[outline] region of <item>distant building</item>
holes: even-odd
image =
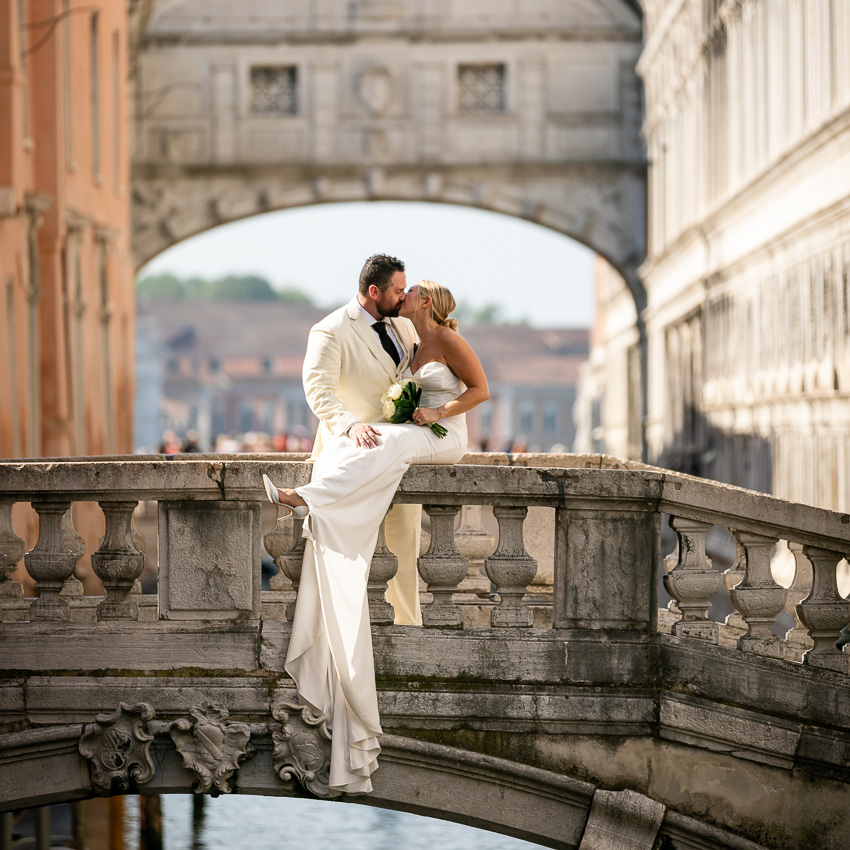
[[[300,378],[308,329],[328,311],[308,306],[258,302],[186,301],[139,302],[139,322],[136,423],[136,447],[152,450],[166,428],[183,435],[189,430],[198,431],[202,448],[212,448],[218,435],[251,433],[286,434],[305,429],[312,435],[318,423],[306,403]],[[583,329],[540,330],[518,326],[461,329],[479,354],[490,382],[491,400],[469,414],[470,448],[502,451],[523,445],[528,449],[546,451],[555,446],[571,447],[574,435],[572,411],[579,368],[588,353],[588,331]]]

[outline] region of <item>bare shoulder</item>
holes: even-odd
[[[457,332],[444,328],[441,333],[440,340],[439,339],[441,349],[448,355],[462,355],[472,351],[470,344]]]

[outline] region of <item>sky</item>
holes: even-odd
[[[336,307],[353,297],[364,260],[373,253],[389,253],[406,262],[408,286],[423,278],[439,281],[450,289],[458,302],[480,307],[493,303],[501,305],[504,320],[525,321],[536,327],[586,327],[592,325],[594,313],[594,252],[568,237],[524,220],[476,209],[438,204],[391,202],[358,202],[312,206],[264,214],[210,230],[175,245],[142,268],[141,275],[170,272],[182,277],[195,276],[214,278],[230,274],[257,274],[267,278],[275,287],[294,286],[309,294],[319,306]]]

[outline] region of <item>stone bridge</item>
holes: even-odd
[[[260,213],[319,203],[374,200],[421,201],[471,206],[526,219],[576,239],[608,259],[623,274],[641,311],[647,300],[636,270],[645,257],[646,159],[641,137],[642,93],[635,67],[643,43],[639,5],[631,0],[525,0],[521,3],[425,0],[322,0],[316,3],[250,0],[236,8],[224,0],[193,4],[172,0],[146,0],[135,8],[147,10],[133,58],[133,250],[139,266],[181,240],[214,227]]]
[[[850,836],[847,814],[850,743],[848,656],[833,646],[850,608],[837,589],[837,566],[850,551],[850,517],[682,475],[596,456],[522,459],[540,466],[493,465],[471,455],[463,465],[415,467],[403,479],[395,501],[423,503],[430,522],[430,545],[420,559],[425,627],[395,627],[382,591],[396,564],[384,545],[375,556],[369,591],[384,747],[373,796],[342,799],[460,821],[560,848],[736,848],[846,848]],[[261,581],[261,472],[290,487],[309,479],[310,465],[273,456],[8,462],[0,463],[0,810],[120,793],[223,793],[326,796],[327,731],[321,719],[301,713],[283,666],[299,575],[301,540],[277,529],[263,538],[281,571],[264,591]],[[107,592],[98,598],[75,594],[73,572],[84,548],[71,523],[69,506],[95,500],[104,511],[105,535],[90,559]],[[141,595],[137,581],[146,559],[133,520],[139,502],[157,504],[157,594]],[[713,569],[705,554],[706,535],[717,526],[731,530],[738,554],[725,574]],[[797,561],[790,591],[773,581],[769,558],[779,540]],[[496,537],[476,549],[470,514],[479,509],[499,523]],[[723,624],[707,619],[709,603],[726,585],[733,612]],[[22,556],[41,595],[25,598],[11,575]],[[38,514],[39,536],[30,552],[17,534],[30,510]],[[798,614],[793,629],[778,637],[771,628],[782,609]],[[674,553],[662,559],[662,519],[678,538]],[[660,578],[676,603],[658,612]],[[482,558],[489,592],[474,593]],[[552,564],[536,562],[527,549],[552,552]]]

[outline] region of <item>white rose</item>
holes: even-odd
[[[387,399],[383,404],[383,413],[386,419],[391,420],[396,413],[396,409],[395,405],[392,400]]]
[[[389,387],[386,394],[389,399],[396,400],[400,398],[402,394],[403,390],[402,384],[395,383]]]

